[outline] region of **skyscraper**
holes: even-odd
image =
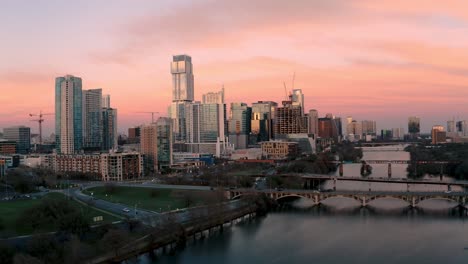
[[[376,136],[377,134],[376,125],[376,121],[370,120],[364,120],[360,123],[362,123],[362,130],[363,136],[369,135]]]
[[[184,143],[187,139],[187,134],[186,115],[185,111],[187,107],[194,99],[194,78],[191,57],[187,55],[175,55],[171,64],[171,71],[173,83],[172,92],[172,103],[169,109],[169,115],[173,122],[173,134],[175,143]]]
[[[31,137],[30,129],[29,127],[21,126],[17,126],[13,127],[3,128],[3,136],[5,140],[14,141],[16,144],[16,153],[25,154],[29,153],[30,149],[30,145]]]
[[[421,118],[412,116],[408,118],[408,134],[409,132],[412,138],[413,136],[413,138],[418,136],[420,132],[420,119]]]
[[[252,103],[251,126],[251,133],[249,141],[249,144],[256,144],[263,141],[268,141],[274,138],[274,122],[278,105],[276,102],[268,101],[260,101]]]
[[[117,122],[117,109],[111,108],[102,108],[102,150],[106,150],[117,149],[118,145]]]
[[[145,125],[141,127],[141,131],[140,146],[141,152],[144,156],[144,160],[145,160],[144,164],[147,171],[153,172],[158,170],[158,153],[157,132],[157,128],[155,122],[149,125]]]
[[[194,80],[192,64],[191,57],[187,55],[175,55],[171,64],[171,69],[173,84],[172,97],[173,102],[185,101],[192,102],[194,99]]]
[[[303,114],[305,110],[304,105],[304,96],[301,89],[293,89],[291,97],[292,105],[296,106],[300,106],[302,110],[302,112]]]
[[[210,92],[202,95],[202,103],[205,104],[223,104],[225,101],[225,96],[224,87],[222,87],[221,91],[217,92]]]
[[[171,118],[161,117],[156,121],[157,139],[157,153],[158,165],[159,169],[172,165],[172,159],[173,159],[172,155],[173,151],[172,144],[173,139],[172,134],[172,123]]]
[[[67,75],[63,77],[57,77],[55,83],[55,112],[56,118],[55,123],[56,145],[57,153],[64,154],[72,154],[81,151],[83,139],[82,136],[82,89],[82,82],[81,78],[70,75]]]
[[[313,109],[309,111],[308,119],[309,123],[308,128],[308,133],[311,134],[318,136],[318,121],[319,117],[318,115],[318,111],[314,109]]]
[[[108,94],[106,94],[102,96],[102,107],[105,108],[109,108],[111,107],[110,100],[110,95]]]
[[[102,107],[102,89],[92,89],[88,90],[83,90],[83,98],[82,96],[83,104],[83,147],[86,148],[96,150],[101,149],[102,141],[102,114],[101,115]]]
[[[235,149],[243,149],[247,148],[248,144],[248,137],[250,133],[251,127],[251,122],[252,108],[247,106],[247,104],[243,103],[231,103],[230,116],[228,125],[229,135],[229,141],[234,144]]]

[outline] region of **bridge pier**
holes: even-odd
[[[364,195],[362,198],[361,196],[361,207],[366,207],[367,205],[367,199]]]
[[[336,191],[337,178],[334,178],[333,181],[333,190]]]
[[[416,197],[412,196],[411,199],[411,207],[414,208],[416,207]]]
[[[343,176],[344,173],[343,168],[344,170],[343,166],[343,162],[341,162],[339,166],[339,175],[342,176]]]
[[[392,174],[392,168],[391,163],[388,163],[388,178],[391,178]]]
[[[319,205],[320,202],[319,199],[318,195],[316,195],[312,198],[314,198],[314,203],[315,205]]]

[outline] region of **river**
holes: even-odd
[[[240,223],[204,240],[189,244],[186,249],[172,256],[164,255],[153,261],[146,256],[140,257],[140,263],[185,263],[189,264],[222,263],[285,263],[289,264],[304,263],[361,263],[406,263],[411,264],[468,263],[468,218],[460,214],[458,210],[449,209],[457,204],[446,201],[423,201],[420,208],[409,210],[406,203],[398,200],[384,199],[374,201],[366,208],[360,208],[356,201],[344,198],[328,199],[321,206],[313,206],[311,202],[303,199],[293,201],[279,210],[249,222]],[[389,155],[396,159],[410,158],[406,152],[364,152],[364,158],[374,159],[378,156],[388,159]],[[386,165],[381,166],[376,165],[372,174],[386,176]],[[337,188],[368,188],[367,183],[352,186],[347,182]],[[399,173],[406,175],[406,165],[395,165],[394,174]],[[345,168],[345,175],[353,175],[353,167]],[[376,185],[371,188],[383,188],[385,187]]]

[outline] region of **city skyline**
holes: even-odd
[[[260,0],[255,10],[245,0],[216,6],[212,1],[183,2],[157,1],[136,6],[124,1],[115,1],[112,6],[102,3],[94,3],[93,11],[87,8],[90,1],[66,4],[49,1],[30,3],[14,1],[5,4],[0,13],[10,27],[0,29],[2,35],[7,36],[0,52],[4,59],[0,64],[0,128],[22,124],[31,127],[33,133],[37,133],[37,126],[29,121],[28,113],[53,112],[54,96],[54,77],[69,74],[83,78],[83,89],[101,88],[112,95],[113,105],[119,109],[119,131],[125,131],[127,127],[149,122],[150,116],[137,114],[138,111],[158,111],[165,115],[172,98],[172,80],[167,68],[173,54],[189,54],[193,59],[195,82],[195,100],[201,100],[201,94],[220,90],[224,84],[227,106],[232,102],[244,102],[249,105],[260,100],[281,102],[284,98],[284,81],[289,89],[303,89],[306,112],[316,108],[321,118],[328,112],[340,117],[352,116],[357,120],[376,120],[378,128],[406,127],[408,116],[421,117],[421,131],[428,134],[433,125],[445,125],[446,121],[458,116],[463,120],[468,118],[466,107],[468,100],[468,69],[463,63],[466,59],[468,11],[468,4],[456,0],[446,4],[428,1],[383,1],[376,5],[369,1],[347,1],[345,5],[339,1],[296,1],[292,3],[272,3]],[[71,7],[78,17],[85,14],[86,19],[59,23]],[[44,123],[44,135],[48,136],[54,129],[53,117],[48,117]],[[171,24],[183,15],[190,25],[199,29],[193,32],[185,26]],[[231,13],[229,21],[222,18],[227,12]],[[206,13],[220,14],[206,19]],[[22,34],[32,29],[35,34]],[[294,88],[291,80],[295,71]]]

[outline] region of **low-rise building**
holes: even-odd
[[[289,157],[298,155],[298,142],[273,141],[260,142],[263,155],[268,159],[273,159],[277,160],[286,159]]]
[[[16,152],[16,147],[17,143],[15,141],[5,140],[0,140],[0,155],[3,154],[15,154]]]

